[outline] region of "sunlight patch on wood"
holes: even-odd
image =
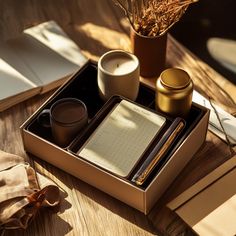
[[[85,34],[94,39],[94,41],[98,42],[103,46],[110,49],[121,49],[125,50],[130,51],[130,41],[128,36],[124,33],[119,32],[112,29],[110,29],[106,27],[95,25],[91,23],[87,23],[83,25],[80,28]]]

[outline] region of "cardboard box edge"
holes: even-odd
[[[179,195],[174,199],[167,204],[167,207],[175,211],[183,205],[189,200],[205,189],[212,184],[218,179],[222,177],[223,177],[223,175],[235,168],[236,164],[236,155],[228,160],[223,163],[223,164],[219,166],[207,175],[198,181],[193,185]]]

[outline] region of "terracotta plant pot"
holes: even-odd
[[[166,56],[167,38],[167,34],[162,35],[164,36],[150,37],[139,35],[131,26],[130,35],[132,52],[138,57],[140,64],[140,75],[144,77],[159,77],[160,73],[165,69]]]

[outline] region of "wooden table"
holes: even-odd
[[[11,108],[0,114],[0,149],[5,151],[23,156],[36,170],[54,180],[67,194],[62,195],[61,205],[57,212],[50,210],[42,210],[26,231],[14,231],[6,232],[6,235],[77,235],[130,235],[194,235],[186,224],[165,206],[164,204],[229,158],[228,146],[212,133],[208,132],[205,144],[181,173],[153,209],[147,217],[117,200],[43,161],[26,154],[23,148],[19,127],[40,105],[51,93],[42,96],[37,96]],[[25,28],[48,20],[55,20],[81,48],[84,54],[88,57],[95,60],[105,52],[111,49],[120,49],[130,50],[129,25],[122,12],[111,0],[101,0],[97,1],[89,0],[45,1],[9,0],[0,2],[0,39],[5,39],[16,36]],[[169,35],[168,39],[167,60],[167,67],[181,67],[189,73],[195,84],[195,88],[203,94],[211,97],[232,114],[236,114],[236,87],[196,57]],[[154,80],[144,80],[154,87]]]

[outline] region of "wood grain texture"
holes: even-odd
[[[229,158],[229,152],[226,144],[208,131],[205,144],[181,173],[153,209],[147,217],[121,202],[35,157],[27,155],[23,148],[19,127],[40,105],[51,93],[41,96],[37,96],[5,111],[0,114],[0,148],[5,151],[23,156],[36,170],[52,179],[62,188],[62,199],[60,207],[54,210],[42,210],[26,231],[7,231],[5,235],[45,235],[49,236],[76,235],[130,235],[195,235],[181,219],[165,207],[165,203],[181,192]],[[64,30],[81,48],[84,54],[95,61],[106,51],[118,48],[130,50],[129,31],[129,25],[122,12],[111,0],[47,0],[43,1],[31,0],[11,0],[5,1],[1,0],[0,5],[0,39],[6,39],[17,36],[27,27],[49,20],[55,20]],[[211,97],[230,112],[236,114],[236,87],[196,57],[169,35],[168,40],[167,67],[180,67],[189,72],[197,89],[206,95]],[[155,79],[143,80],[153,86]]]

